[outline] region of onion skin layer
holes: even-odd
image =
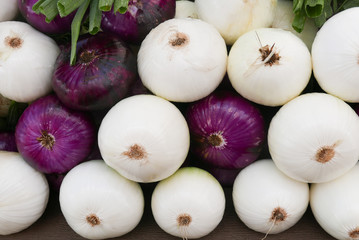
[[[67,106],[74,109],[85,111],[99,110],[109,108],[127,95],[131,87],[138,77],[137,70],[136,56],[125,43],[118,37],[111,34],[99,33],[94,36],[87,36],[77,42],[77,60],[74,66],[70,66],[71,45],[62,46],[62,50],[55,64],[55,70],[52,81],[52,85],[55,92],[62,102]]]
[[[13,132],[1,132],[0,135],[0,150],[15,152],[17,152],[17,148],[16,144],[15,135]]]
[[[101,27],[104,32],[110,32],[114,33],[119,36],[125,41],[129,43],[139,44],[152,29],[161,23],[169,19],[174,18],[175,14],[176,2],[175,0],[130,0],[127,12],[124,14],[119,13],[113,14],[113,10],[107,12],[103,12]]]
[[[76,12],[75,11],[67,16],[61,18],[58,14],[51,22],[47,23],[45,20],[45,16],[42,14],[36,14],[32,9],[33,5],[39,0],[18,0],[18,7],[21,14],[27,22],[38,30],[44,33],[49,34],[60,34],[64,33],[69,32],[71,28],[71,24]]]
[[[245,99],[238,94],[228,91],[223,90],[214,92],[207,97],[191,104],[187,110],[186,117],[191,134],[191,151],[205,163],[219,168],[232,169],[236,169],[243,168],[257,159],[261,152],[265,138],[265,124],[261,114],[255,105]],[[221,146],[215,146],[209,142],[209,138],[212,133],[221,133],[225,143]]]
[[[72,110],[63,105],[56,96],[53,94],[38,99],[28,106],[19,119],[15,132],[16,143],[20,153],[26,161],[36,169],[46,174],[53,173],[65,173],[81,162],[85,160],[90,153],[94,145],[96,134],[95,128],[91,120],[85,113]],[[45,145],[40,141],[44,133],[53,137],[53,143],[50,148],[49,145]]]

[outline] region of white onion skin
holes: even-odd
[[[260,159],[240,171],[234,182],[232,193],[235,210],[238,216],[245,225],[251,229],[263,233],[276,234],[284,231],[295,225],[302,217],[308,208],[309,200],[309,184],[300,182],[288,177],[277,168],[271,159]],[[272,216],[272,211],[279,207],[284,210],[287,215],[284,220],[273,223]]]
[[[358,161],[359,151],[358,145],[359,141],[359,117],[355,112],[347,103],[336,97],[325,93],[307,93],[298,97],[281,107],[271,120],[268,131],[268,145],[270,154],[274,162],[279,169],[289,176],[299,181],[314,183],[319,183],[333,180],[349,171]],[[318,159],[318,153],[325,153],[320,150],[329,146],[330,149],[334,149],[334,154],[328,158]]]
[[[55,41],[49,37],[35,29],[27,23],[16,21],[6,21],[0,23],[0,93],[5,97],[18,102],[30,102],[51,92],[51,80],[55,62],[60,50]],[[8,46],[6,39],[15,37],[21,38],[22,42],[19,48],[13,48]]]
[[[17,0],[7,0],[5,1],[0,1],[0,22],[14,20],[18,13],[19,13]]]
[[[171,235],[186,239],[194,239],[204,237],[211,233],[218,225],[223,218],[225,207],[225,197],[223,189],[217,180],[210,174],[206,171],[195,167],[185,167],[180,169],[170,177],[162,181],[157,185],[152,194],[151,203],[152,213],[157,224],[166,232]],[[192,220],[188,226],[179,226],[177,219],[180,214],[187,214],[191,216]]]
[[[245,33],[251,30],[258,28],[270,27],[273,22],[277,0],[220,0],[222,1],[214,0],[195,0],[196,5],[199,18],[215,26],[225,40],[227,45],[233,45],[238,38]]]
[[[279,106],[283,105],[300,94],[307,85],[310,79],[312,71],[311,55],[308,49],[302,40],[289,31],[276,28],[262,28],[250,31],[241,36],[234,44],[229,52],[227,70],[229,79],[234,89],[244,97],[256,103],[267,106]],[[259,49],[267,45],[270,48],[275,44],[272,50],[280,56],[279,60],[272,65],[268,64],[262,60],[262,55]]]
[[[195,3],[191,1],[187,0],[180,0],[176,1],[176,10],[174,19],[175,18],[186,18],[188,17],[198,19],[198,15]]]
[[[357,90],[359,87],[358,75],[359,75],[358,61],[359,47],[358,49],[359,39],[359,30],[351,24],[359,21],[359,7],[353,7],[340,12],[327,20],[318,32],[314,40],[312,47],[313,71],[315,78],[322,89],[328,93],[336,96],[348,102],[359,102],[359,95]]]
[[[311,185],[310,196],[310,203],[311,209],[316,220],[325,231],[332,236],[337,239],[357,239],[359,232],[359,193],[357,190],[359,179],[359,163],[357,163],[351,170],[344,175],[330,182],[313,184]],[[356,230],[356,237],[349,235],[354,230]]]
[[[136,95],[124,99],[117,103],[106,115],[102,120],[98,134],[98,141],[100,152],[105,162],[116,170],[125,177],[136,182],[152,182],[159,181],[170,176],[183,164],[188,153],[190,141],[188,125],[184,117],[177,107],[170,102],[162,98],[152,95]],[[144,148],[145,152],[144,157],[140,159],[132,158],[126,155],[130,148],[136,144]]]
[[[199,19],[187,18],[175,18],[166,21],[160,24],[149,33],[141,44],[138,54],[138,72],[143,84],[154,94],[170,101],[179,102],[190,102],[195,101],[207,96],[218,87],[226,73],[227,61],[227,49],[224,40],[215,28],[211,25]],[[172,42],[176,39],[178,35],[187,39],[182,44],[173,46]]]
[[[10,235],[24,230],[34,224],[42,215],[45,211],[48,202],[49,194],[49,186],[44,174],[36,170],[26,163],[19,153],[15,152],[0,151],[0,203],[0,235]]]
[[[287,0],[278,0],[277,3],[274,19],[271,26],[273,28],[279,28],[290,31],[295,35],[301,39],[307,46],[310,51],[315,37],[318,31],[318,27],[315,24],[314,20],[310,18],[306,19],[302,32],[298,32],[292,27],[292,23],[295,16],[293,12],[293,1]]]
[[[80,164],[69,171],[65,176],[60,186],[59,199],[61,210],[68,224],[76,233],[85,238],[90,239],[105,239],[115,237],[119,237],[131,231],[137,226],[141,219],[144,211],[144,196],[141,188],[139,184],[125,178],[104,163],[103,160],[91,160]],[[86,217],[92,214],[96,215],[100,220],[99,224],[93,226],[87,222]]]

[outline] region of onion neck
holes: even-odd
[[[350,238],[355,239],[359,239],[359,226],[357,227],[353,230],[348,233],[350,234],[348,234]]]
[[[95,50],[85,50],[81,52],[79,56],[79,59],[81,63],[87,65],[89,64],[97,57],[96,52]]]
[[[279,54],[280,53],[275,52],[273,48],[274,48],[275,44],[275,42],[270,48],[269,45],[265,45],[265,46],[260,48],[259,51],[261,55],[261,59],[265,66],[271,66],[279,64],[279,61],[281,57]]]
[[[174,32],[170,37],[169,41],[169,45],[173,47],[174,48],[182,48],[189,44],[189,38],[185,33],[179,32]]]
[[[99,218],[96,214],[91,214],[87,216],[86,215],[86,219],[87,223],[91,225],[91,227],[93,227],[101,224],[101,220]]]
[[[326,163],[330,161],[335,155],[335,144],[331,146],[324,146],[318,149],[315,156],[315,160],[320,163]]]
[[[41,132],[41,136],[35,139],[41,144],[41,145],[49,150],[53,150],[53,147],[55,143],[55,137],[51,134],[46,131],[47,130],[42,130]]]
[[[208,136],[207,139],[208,143],[212,146],[218,148],[224,147],[226,143],[226,142],[223,136],[223,133],[219,132],[215,133],[213,133]]]
[[[140,145],[136,144],[135,144],[131,146],[130,147],[127,152],[123,152],[123,154],[131,159],[136,160],[142,160],[146,158],[147,156],[147,151],[146,153],[145,148]]]
[[[188,227],[192,221],[192,217],[188,214],[186,213],[182,213],[184,214],[180,214],[177,218],[177,223],[179,227]]]

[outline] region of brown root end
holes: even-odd
[[[359,227],[356,227],[354,230],[350,231],[348,235],[349,235],[350,238],[355,239],[359,239]]]
[[[128,151],[124,152],[123,153],[123,154],[131,159],[139,160],[143,159],[147,157],[147,153],[143,147],[137,144],[135,144],[131,146]]]
[[[182,214],[177,217],[177,220],[178,226],[182,227],[186,227],[189,226],[192,220],[192,217],[188,214],[184,213],[186,214]]]
[[[216,134],[211,134],[207,139],[210,144],[211,145],[215,147],[221,146],[223,143],[223,139],[220,135]]]
[[[46,131],[47,130],[42,130],[41,132],[41,136],[35,139],[41,144],[41,145],[49,150],[52,150],[55,143],[55,137],[51,134]]]
[[[323,146],[325,147],[321,147],[317,152],[315,157],[316,161],[320,162],[321,163],[326,163],[330,161],[335,155],[335,153],[334,146]]]
[[[93,50],[85,50],[80,53],[79,58],[80,62],[86,64],[90,63],[94,59],[96,58],[96,52]]]
[[[281,57],[279,54],[280,53],[272,52],[274,51],[273,49],[275,44],[274,44],[270,47],[267,45],[263,47],[260,48],[259,51],[261,54],[261,58],[265,65],[268,66],[272,66],[278,64]]]
[[[17,37],[9,37],[9,36],[5,38],[5,45],[6,45],[12,48],[16,49],[21,48],[23,41],[21,38]]]
[[[94,214],[91,214],[87,216],[86,219],[87,223],[88,223],[93,227],[100,224],[101,222],[98,216]]]
[[[287,214],[285,210],[282,208],[278,207],[276,208],[272,211],[271,220],[272,221],[274,221],[276,223],[283,221],[287,218]]]
[[[189,39],[187,35],[183,33],[179,32],[176,32],[176,33],[172,35],[169,41],[169,44],[173,47],[178,48],[186,46],[189,42]]]

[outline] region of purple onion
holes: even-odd
[[[86,111],[91,110],[99,110],[109,108],[127,95],[130,87],[137,77],[137,69],[136,56],[125,43],[118,37],[111,34],[99,33],[93,36],[88,36],[82,39],[77,42],[77,60],[75,65],[71,66],[70,61],[71,48],[70,44],[62,46],[62,50],[55,64],[55,70],[52,81],[52,85],[55,92],[60,99],[65,105],[74,109]]]
[[[186,113],[186,117],[189,127],[191,135],[191,151],[200,159],[205,163],[219,168],[236,169],[245,167],[257,159],[264,144],[265,136],[265,129],[263,117],[260,112],[253,104],[236,93],[222,90],[214,92],[205,98],[202,99],[189,105]]]
[[[176,0],[130,0],[128,6],[127,12],[123,14],[118,12],[114,15],[113,10],[105,12],[103,14],[101,25],[103,32],[111,32],[116,34],[121,37],[125,41],[131,43],[137,44],[141,42],[150,31],[155,27],[166,20],[173,18],[175,16]]]
[[[94,146],[96,135],[96,131],[92,122],[88,115],[84,113],[70,109],[63,105],[55,95],[49,95],[38,99],[30,104],[23,113],[19,119],[15,131],[16,142],[19,152],[28,163],[38,170],[46,174],[55,173],[63,173],[68,171],[78,164],[84,161],[91,151]]]
[[[12,132],[1,132],[0,135],[0,150],[15,152],[17,152],[17,148],[15,138],[15,134]]]
[[[57,193],[59,193],[60,188],[63,180],[67,173],[53,173],[51,174],[45,174],[47,180],[50,188]]]
[[[242,169],[243,168],[235,169],[228,169],[213,167],[211,166],[204,169],[206,170],[214,176],[222,186],[230,187],[234,185],[233,184],[237,176]]]
[[[71,24],[76,12],[75,11],[67,16],[62,18],[58,14],[51,22],[47,23],[45,20],[45,16],[43,14],[39,14],[35,13],[32,9],[33,5],[39,0],[18,0],[18,7],[21,14],[30,25],[42,32],[48,34],[60,34],[64,33],[69,32],[71,28]]]

